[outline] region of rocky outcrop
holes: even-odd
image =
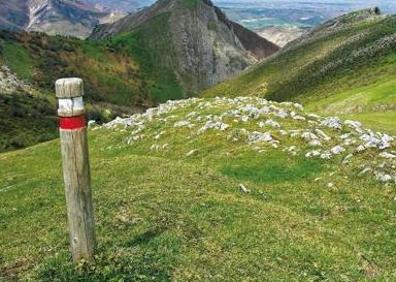
[[[18,91],[31,92],[31,86],[25,82],[17,78],[17,76],[11,71],[7,65],[0,65],[0,94],[11,94]]]
[[[153,5],[135,14],[126,17],[112,24],[102,25],[95,29],[91,37],[96,40],[128,33],[132,34],[151,25],[160,18],[164,19],[161,24],[161,28],[157,28],[158,34],[146,34],[146,41],[153,37],[147,46],[147,50],[154,48],[164,48],[161,53],[161,59],[158,59],[157,65],[160,69],[161,64],[172,65],[176,76],[183,87],[189,92],[195,93],[240,73],[244,69],[258,61],[276,52],[279,48],[275,45],[260,37],[254,33],[231,21],[216,7],[208,0],[195,0],[191,1],[181,0],[161,0]],[[160,39],[154,38],[165,34],[169,38],[166,46],[158,47]]]
[[[142,114],[136,114],[127,118],[118,118],[102,126],[108,129],[122,131],[124,135],[125,146],[134,146],[146,142],[147,154],[151,151],[167,152],[172,151],[185,151],[186,157],[192,157],[200,152],[193,148],[180,147],[174,140],[174,136],[188,139],[191,143],[205,135],[215,134],[216,138],[221,138],[231,146],[237,144],[249,147],[260,157],[264,157],[272,151],[282,152],[288,154],[290,159],[297,158],[314,159],[324,164],[334,161],[350,176],[371,178],[387,185],[396,185],[396,137],[366,128],[358,121],[347,120],[343,121],[337,117],[322,117],[315,114],[308,113],[301,104],[289,102],[278,103],[259,98],[250,97],[222,98],[218,97],[211,99],[194,99],[171,101],[148,110]],[[328,188],[333,185],[329,180],[324,179],[328,184]],[[320,177],[314,181],[321,181]]]

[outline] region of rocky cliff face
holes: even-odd
[[[236,24],[228,20],[225,15],[208,0],[160,0],[152,6],[112,24],[99,26],[91,36],[95,39],[101,39],[110,37],[117,38],[120,34],[124,35],[128,33],[132,36],[161,19],[161,24],[156,24],[155,32],[145,33],[145,39],[139,46],[145,45],[147,50],[152,50],[161,56],[156,63],[158,68],[171,66],[178,80],[187,91],[195,93],[201,90],[224,80],[239,73],[247,67],[261,59],[272,54],[278,50],[277,46]],[[169,39],[165,42],[159,39],[165,35]]]
[[[11,1],[0,1],[0,29],[36,31],[43,32],[52,35],[58,34],[83,38],[87,37],[95,26],[100,23],[108,21],[118,20],[119,17],[112,15],[107,12],[96,9],[93,5],[89,5],[79,0],[15,0]]]
[[[29,21],[29,16],[27,10],[27,0],[14,0],[12,1],[0,1],[0,29],[19,30],[23,28]]]

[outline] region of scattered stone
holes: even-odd
[[[337,155],[343,152],[345,152],[345,148],[344,148],[341,146],[337,146],[333,147],[330,151],[333,155]]]
[[[172,127],[176,130],[183,128],[190,128],[189,135],[185,137],[190,140],[197,138],[199,134],[204,134],[209,130],[217,130],[216,135],[230,142],[245,142],[253,150],[258,153],[276,149],[281,150],[293,156],[301,154],[308,158],[317,158],[325,161],[330,160],[335,156],[340,156],[343,164],[349,164],[348,168],[354,169],[358,166],[361,171],[358,175],[369,175],[383,182],[396,182],[396,152],[392,151],[395,146],[395,137],[363,128],[360,122],[347,120],[343,122],[337,117],[321,117],[317,115],[304,113],[301,105],[292,103],[278,103],[259,98],[249,97],[240,97],[236,98],[218,98],[207,100],[195,98],[177,101],[170,101],[148,110],[144,113],[125,118],[118,118],[98,128],[108,128],[122,132],[126,130],[130,134],[123,139],[128,145],[146,138],[145,134],[152,140],[156,141],[169,138],[164,138],[165,130],[155,132],[151,131],[154,122],[160,122],[166,128]],[[163,145],[153,144],[151,150],[158,151],[168,149],[168,144]],[[185,155],[189,157],[194,155],[198,150],[191,150]],[[179,111],[187,106],[195,111]],[[351,161],[357,151],[360,155],[352,163]],[[260,132],[259,128],[272,129],[265,132]],[[213,114],[205,114],[209,109],[213,109]],[[310,147],[320,147],[315,150],[310,150]],[[306,120],[309,122],[303,123],[297,122]],[[230,121],[231,125],[224,123]],[[289,128],[295,125],[295,129]],[[225,133],[221,132],[230,129]],[[177,110],[177,114],[172,112]],[[258,118],[263,120],[258,122]]]
[[[92,127],[96,126],[97,124],[95,120],[89,120],[88,122],[88,126],[89,128]]]
[[[317,139],[309,141],[309,145],[313,147],[321,147],[322,145],[322,143],[318,140]]]
[[[318,157],[321,156],[321,152],[316,150],[312,151],[311,151],[307,153],[306,153],[305,157],[310,158],[314,157]]]
[[[315,133],[324,140],[326,141],[330,141],[331,140],[331,136],[330,138],[326,133],[319,129],[315,129]]]
[[[189,151],[186,155],[186,157],[189,157],[195,154],[197,151],[196,149]]]
[[[353,154],[349,154],[344,158],[342,163],[345,164],[349,163],[353,157]]]
[[[323,119],[320,124],[323,126],[325,126],[334,129],[340,129],[342,128],[342,124],[341,120],[337,117],[329,117],[324,119]]]
[[[193,125],[189,122],[191,121],[184,120],[183,120],[176,122],[174,125],[175,128],[182,127],[190,127]]]
[[[372,171],[373,170],[369,167],[367,167],[363,169],[358,175],[358,176],[362,176]]]
[[[267,126],[275,128],[279,128],[281,127],[279,123],[275,121],[274,121],[271,119],[267,120],[264,124],[261,125],[264,125],[259,127],[262,127]]]
[[[356,148],[356,152],[360,153],[366,150],[366,147],[364,145],[360,145]]]
[[[199,128],[198,132],[199,134],[204,132],[210,129],[220,130],[221,131],[225,131],[228,127],[229,129],[229,125],[219,121],[213,121],[211,120],[207,122],[206,123],[200,130]]]
[[[396,155],[386,152],[381,152],[383,153],[379,154],[380,157],[388,159],[395,159],[396,157]]]
[[[384,182],[389,182],[393,180],[392,176],[390,176],[390,175],[383,172],[375,172],[375,176],[378,181],[382,182],[386,183]]]
[[[249,193],[252,192],[243,185],[244,184],[239,184],[239,186],[242,192],[245,193]]]
[[[320,158],[326,160],[330,160],[332,156],[332,154],[330,152],[327,151],[323,152],[320,156]]]
[[[263,133],[255,131],[248,135],[248,139],[249,143],[266,142],[274,141],[273,140],[271,133],[267,132]]]

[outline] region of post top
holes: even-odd
[[[84,91],[83,80],[79,78],[64,78],[56,81],[55,85],[56,91],[56,97],[59,98],[70,98],[79,97],[84,95]]]

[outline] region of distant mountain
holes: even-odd
[[[119,19],[119,15],[101,10],[96,8],[92,5],[79,0],[14,0],[12,1],[1,1],[0,6],[0,29],[16,30],[37,31],[44,32],[50,35],[58,34],[79,37],[83,38],[88,36],[96,25],[105,22],[113,21]]]
[[[308,30],[297,27],[284,27],[270,26],[272,27],[268,27],[258,30],[256,30],[256,33],[277,45],[281,47],[283,47],[288,43],[298,38],[308,31]]]
[[[107,38],[112,46],[127,49],[132,53],[139,54],[140,64],[144,67],[147,76],[156,81],[152,88],[163,101],[174,96],[177,92],[190,95],[235,75],[256,62],[275,53],[279,48],[274,44],[260,37],[256,34],[229,20],[222,11],[207,0],[161,0],[153,5],[135,14],[130,15],[112,24],[102,25],[95,29],[91,38],[96,39],[103,39]]]
[[[150,0],[83,0],[87,3],[93,4],[96,8],[100,9],[107,10],[122,12],[134,12],[144,7],[149,6],[156,1]]]

